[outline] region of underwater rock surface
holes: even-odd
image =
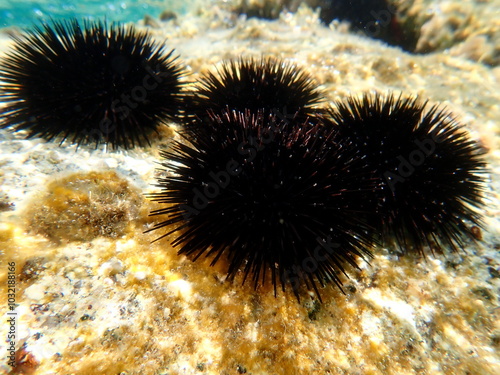
[[[0,195],[9,209],[0,211],[0,283],[6,286],[8,262],[16,262],[19,343],[32,363],[31,374],[241,374],[500,374],[500,312],[498,299],[500,284],[500,150],[500,70],[447,51],[417,56],[377,41],[348,33],[341,27],[326,28],[311,9],[301,8],[297,14],[285,14],[273,21],[225,17],[226,13],[208,9],[203,15],[180,16],[162,23],[150,32],[177,52],[191,72],[192,81],[224,59],[248,56],[272,55],[288,59],[308,69],[331,100],[368,91],[384,94],[402,92],[429,99],[431,104],[442,102],[490,152],[486,156],[491,170],[483,240],[459,253],[435,254],[424,259],[416,255],[401,256],[392,248],[378,249],[370,264],[361,263],[361,269],[349,272],[350,279],[343,278],[345,295],[331,285],[321,290],[323,305],[312,294],[297,302],[291,290],[274,297],[271,283],[257,290],[237,276],[233,283],[223,282],[227,264],[223,260],[211,268],[209,258],[194,262],[175,253],[169,238],[152,243],[158,234],[142,234],[156,220],[146,215],[157,206],[141,198],[141,193],[152,192],[159,147],[167,147],[176,133],[165,127],[161,138],[151,147],[108,153],[88,147],[60,146],[37,139],[25,140],[22,135],[0,130]],[[32,202],[51,186],[67,186],[67,180],[73,173],[100,177],[86,180],[86,191],[108,189],[111,198],[119,200],[121,220],[109,220],[107,233],[86,232],[98,223],[92,221],[77,223],[83,232],[76,237],[51,231],[33,230],[34,223],[48,228],[63,220],[57,212],[42,215]],[[7,323],[0,326],[1,373],[9,373],[6,354]],[[97,213],[92,200],[78,195],[80,204]],[[1,316],[7,311],[7,293],[0,294]],[[5,53],[10,42],[6,39],[0,42],[0,52]],[[112,199],[104,204],[116,205]]]

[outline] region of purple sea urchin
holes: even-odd
[[[0,127],[28,131],[28,137],[39,136],[48,140],[57,139],[78,144],[95,143],[96,147],[101,143],[128,148],[149,143],[149,134],[155,131],[160,123],[166,119],[175,120],[182,101],[181,82],[182,70],[176,63],[171,51],[166,54],[163,46],[156,44],[147,32],[141,32],[132,27],[108,25],[104,22],[84,22],[83,27],[75,20],[61,22],[55,21],[52,25],[44,24],[14,39],[15,46],[0,63],[0,100],[6,103],[0,123]]]
[[[433,249],[440,249],[444,244],[454,249],[464,246],[464,236],[473,239],[472,225],[481,226],[481,216],[479,209],[482,205],[482,195],[484,187],[485,162],[483,158],[484,151],[453,118],[451,114],[435,105],[427,109],[426,104],[419,104],[416,98],[389,97],[385,99],[379,96],[365,95],[362,99],[350,98],[337,104],[330,112],[330,117],[341,138],[347,140],[366,157],[370,171],[375,171],[378,188],[364,198],[372,202],[373,210],[370,221],[382,234],[386,241],[392,236],[405,251],[412,247],[421,253],[426,245]]]
[[[179,253],[189,255],[195,260],[202,255],[213,256],[214,265],[223,254],[229,258],[228,276],[231,280],[241,269],[245,280],[250,277],[255,287],[264,283],[270,271],[275,291],[279,283],[283,289],[289,284],[297,297],[301,284],[314,289],[319,296],[318,286],[329,280],[341,286],[340,273],[345,273],[346,264],[356,267],[357,256],[366,257],[373,242],[366,226],[359,218],[366,216],[363,198],[366,192],[359,188],[359,180],[370,181],[370,176],[359,175],[366,172],[365,162],[349,144],[338,139],[335,132],[319,125],[305,127],[295,121],[280,121],[274,116],[231,111],[218,115],[211,114],[204,129],[191,138],[191,145],[176,143],[171,151],[162,153],[164,160],[161,166],[173,174],[159,179],[157,186],[162,191],[148,195],[150,199],[169,206],[151,212],[166,218],[149,230],[155,230],[166,227],[168,232],[159,238],[176,232],[180,233],[172,244],[180,247]]]

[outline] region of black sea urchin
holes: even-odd
[[[404,25],[400,24],[398,17],[399,12],[394,1],[380,0],[309,0],[315,7],[320,6],[320,18],[324,23],[329,24],[335,19],[347,21],[351,24],[351,30],[355,32],[361,33],[371,38],[382,40],[389,44],[398,46],[408,51],[414,50],[419,37],[418,32],[411,27],[411,21]]]
[[[15,131],[28,130],[28,137],[39,136],[48,140],[57,139],[79,144],[95,143],[96,147],[101,143],[128,148],[150,142],[148,136],[165,119],[175,119],[182,99],[181,86],[182,71],[172,56],[173,51],[164,54],[164,47],[155,43],[147,32],[141,32],[132,27],[108,25],[104,22],[84,22],[83,27],[75,20],[39,26],[19,37],[14,37],[15,45],[0,64],[0,77],[1,83],[0,100],[6,103],[0,123],[1,128],[13,127]]]
[[[372,224],[380,230],[386,240],[393,235],[401,248],[407,249],[412,246],[421,253],[426,245],[433,249],[440,249],[444,243],[454,249],[464,246],[463,237],[474,238],[470,228],[481,223],[480,207],[484,185],[485,163],[483,159],[484,150],[466,134],[462,126],[458,125],[449,113],[436,106],[426,109],[426,103],[419,104],[416,98],[395,98],[391,95],[386,99],[376,96],[365,95],[362,99],[351,98],[337,104],[330,114],[341,138],[349,140],[366,158],[370,169],[376,172],[379,188],[364,198],[373,205]]]
[[[363,159],[357,156],[353,148],[337,140],[335,132],[319,125],[305,127],[294,121],[276,122],[276,117],[231,111],[219,116],[212,115],[205,125],[209,131],[199,132],[190,145],[176,143],[171,152],[163,152],[165,170],[173,174],[158,180],[161,192],[150,194],[151,199],[169,206],[152,212],[152,215],[166,215],[166,219],[150,230],[173,226],[164,236],[181,231],[173,245],[180,246],[179,254],[192,255],[194,260],[203,255],[213,257],[212,265],[224,254],[229,258],[228,276],[231,280],[241,268],[245,281],[250,274],[255,287],[264,283],[269,269],[275,293],[277,284],[290,285],[297,297],[300,284],[311,287],[319,294],[317,283],[323,285],[325,281],[332,281],[340,286],[339,272],[343,272],[347,263],[356,266],[356,256],[367,256],[372,240],[367,233],[367,227],[358,219],[366,215],[363,198],[366,193],[360,189],[358,180],[368,181],[370,176],[359,176],[366,171]]]
[[[203,120],[196,123],[200,126],[209,117],[208,112],[212,111],[218,114],[228,110],[244,111],[249,109],[253,113],[264,110],[264,115],[275,114],[281,119],[289,119],[295,116],[304,119],[315,114],[313,107],[321,101],[321,94],[310,75],[299,67],[282,60],[268,57],[257,60],[252,58],[226,61],[216,75],[210,71],[200,79],[188,112],[191,116]]]

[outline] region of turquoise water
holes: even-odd
[[[58,19],[72,17],[93,19],[106,17],[110,21],[130,22],[135,22],[141,19],[147,14],[156,17],[164,10],[168,9],[182,13],[186,12],[190,1],[149,0],[110,0],[106,1],[98,0],[50,0],[32,1],[22,0],[18,1],[12,0],[0,0],[0,27],[14,26],[27,27],[44,20],[48,20],[51,18]]]

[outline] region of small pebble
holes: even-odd
[[[149,15],[145,15],[144,18],[144,24],[147,26],[154,28],[159,28],[160,26],[160,25],[156,19]]]
[[[50,163],[55,164],[59,164],[62,160],[62,158],[60,154],[56,151],[53,150],[49,152],[47,159]]]
[[[41,302],[43,299],[45,295],[45,289],[43,285],[39,284],[34,284],[29,287],[25,289],[24,294],[25,298],[32,300],[34,302]]]

